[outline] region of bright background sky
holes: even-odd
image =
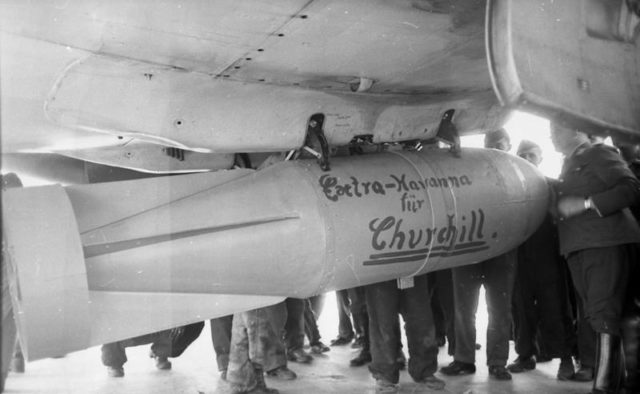
[[[536,143],[541,147],[543,159],[539,166],[540,171],[546,176],[553,178],[557,178],[560,172],[562,164],[562,156],[555,149],[550,138],[550,123],[547,119],[523,112],[515,111],[506,123],[504,127],[511,137],[512,150],[510,152],[515,155],[517,151],[518,146],[523,139],[527,139]],[[473,147],[483,147],[484,135],[474,135],[472,136],[466,136],[461,138],[462,146]]]

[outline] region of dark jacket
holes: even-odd
[[[555,187],[558,199],[567,196],[591,197],[596,208],[570,218],[558,221],[561,253],[565,255],[578,250],[640,242],[640,228],[627,208],[640,200],[640,183],[615,149],[604,145],[595,145],[581,150],[565,160],[560,178]]]
[[[558,277],[562,274],[564,259],[559,252],[559,244],[557,227],[550,215],[546,215],[545,219],[538,229],[523,243],[518,248],[518,275],[522,279],[521,270],[528,282],[536,285],[558,281]]]

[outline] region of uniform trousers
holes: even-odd
[[[535,261],[528,259],[518,260],[516,279],[513,294],[513,311],[515,342],[515,350],[520,357],[525,358],[541,354],[538,345],[538,336],[540,340],[539,346],[544,350],[545,355],[551,358],[568,357],[571,353],[575,339],[569,302],[567,280],[564,274],[564,262],[557,259],[539,259]]]
[[[151,343],[151,350],[155,356],[167,358],[171,356],[171,330],[161,331],[102,345],[101,350],[101,358],[104,365],[116,368],[121,368],[127,362],[126,349],[128,347],[138,346]]]
[[[3,258],[1,270],[1,304],[2,309],[1,334],[1,363],[0,391],[2,391],[4,387],[4,383],[9,371],[10,364],[13,354],[16,341],[17,332],[14,317],[9,289],[9,285],[6,266],[5,265],[6,263]]]
[[[211,337],[215,353],[216,353],[216,360],[219,371],[226,371],[228,367],[230,350],[233,315],[228,315],[210,320]]]
[[[284,338],[285,345],[288,351],[292,351],[298,349],[302,349],[304,344],[305,328],[304,314],[306,299],[292,298],[287,298],[285,301],[287,313],[286,322],[284,328],[285,331]]]
[[[338,311],[339,326],[338,327],[338,337],[347,339],[351,340],[354,336],[354,331],[351,319],[350,302],[347,288],[342,290],[336,291],[336,299]]]
[[[618,336],[620,335],[622,313],[627,293],[627,288],[629,269],[629,258],[632,245],[614,246],[584,249],[569,254],[568,262],[574,284],[577,292],[583,302],[586,316],[589,322],[596,333],[606,333]]]
[[[398,288],[396,280],[388,281],[365,286],[365,291],[369,321],[369,333],[372,361],[368,367],[375,379],[382,378],[394,383],[399,382],[399,365],[397,361],[400,349],[398,345],[400,341],[399,320],[398,313],[402,314],[404,320],[409,353],[408,372],[416,382],[434,374],[437,368],[437,357],[438,349],[435,337],[435,329],[430,305],[430,296],[426,275],[414,276],[414,286],[403,290]]]
[[[234,314],[233,318],[231,343],[227,375],[227,379],[237,391],[249,391],[257,385],[256,373],[263,371],[269,371],[286,365],[286,352],[280,337],[286,314],[284,302],[277,304],[240,313]]]
[[[455,349],[454,360],[474,364],[476,348],[476,321],[475,317],[478,304],[480,286],[484,285],[485,289],[488,312],[487,343],[486,350],[488,366],[506,366],[509,354],[509,342],[511,335],[511,305],[513,287],[515,276],[515,250],[480,263],[453,268],[453,282],[455,306]]]

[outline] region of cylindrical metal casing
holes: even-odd
[[[516,157],[499,151],[465,150],[460,159],[446,152],[434,150],[420,153],[402,151],[332,160],[332,171],[322,172],[314,161],[284,162],[121,221],[83,234],[89,289],[105,291],[159,291],[278,295],[302,297],[325,291],[355,286],[478,262],[513,249],[536,229],[547,207],[548,194],[545,180],[532,165]]]
[[[464,149],[460,158],[440,149],[421,152],[402,151],[332,159],[331,171],[323,172],[315,161],[280,162],[261,171],[239,170],[65,187],[55,186],[7,190],[3,195],[3,228],[14,303],[23,343],[30,359],[46,357],[273,303],[287,297],[306,297],[314,294],[478,262],[516,248],[538,227],[547,209],[548,193],[545,178],[526,161],[498,150]],[[63,227],[52,228],[52,223],[64,223]]]

